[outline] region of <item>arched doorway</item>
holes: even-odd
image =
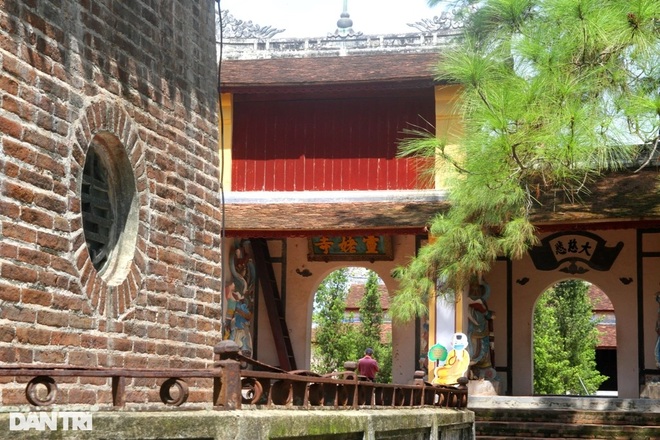
[[[376,378],[379,382],[390,382],[392,377],[392,343],[391,321],[389,317],[389,293],[383,281],[376,272],[362,267],[346,266],[334,270],[322,280],[315,292],[311,307],[312,318],[311,323],[310,368],[317,373],[324,374],[336,370],[342,371],[345,361],[357,361],[363,354],[366,348],[371,348],[379,364],[379,372]]]
[[[608,297],[598,286],[579,279],[568,279],[556,283],[546,290],[538,297],[534,308],[532,332],[533,350],[533,393],[548,395],[616,395],[617,388],[616,347],[616,321],[612,304]]]

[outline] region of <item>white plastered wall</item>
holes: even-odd
[[[322,281],[333,271],[342,267],[364,267],[375,271],[384,282],[391,296],[397,289],[399,284],[391,276],[392,269],[399,265],[404,265],[415,252],[415,236],[393,236],[394,261],[361,262],[345,261],[320,262],[307,260],[308,242],[306,238],[287,238],[286,263],[286,319],[297,364],[298,369],[309,369],[310,363],[312,306],[316,290]],[[413,321],[405,324],[394,323],[392,327],[393,362],[392,373],[394,383],[407,383],[412,380],[415,367],[415,326]],[[263,302],[259,301],[258,359],[273,365],[278,363],[267,315]],[[306,269],[312,274],[304,277],[295,270],[301,272]],[[275,248],[275,254],[279,254]]]
[[[528,256],[512,263],[512,331],[509,339],[512,345],[512,395],[531,395],[533,391],[533,362],[532,319],[534,307],[539,296],[548,288],[560,281],[573,278],[580,279],[595,284],[605,292],[613,304],[616,318],[617,344],[618,396],[624,398],[639,398],[638,380],[639,376],[637,349],[638,344],[637,309],[636,234],[634,230],[594,231],[606,241],[608,246],[612,246],[621,241],[625,244],[609,271],[590,270],[582,275],[569,275],[558,270],[544,271],[537,270]],[[631,277],[633,281],[626,285],[619,278]]]

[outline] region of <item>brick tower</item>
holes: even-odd
[[[0,363],[114,367],[202,367],[212,360],[212,347],[220,338],[220,250],[219,169],[217,143],[217,106],[214,3],[210,1],[88,0],[37,1],[8,0],[0,2],[0,302]],[[109,390],[103,383],[64,384],[59,403],[107,402]],[[2,405],[25,403],[24,384],[9,384],[0,391]],[[137,388],[126,396],[129,403],[152,399]]]

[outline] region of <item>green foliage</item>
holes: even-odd
[[[367,280],[365,286],[365,293],[359,304],[360,322],[361,331],[360,334],[361,349],[358,358],[361,357],[363,352],[366,347],[371,347],[374,351],[374,357],[379,363],[379,371],[376,377],[376,381],[385,383],[391,381],[392,359],[391,342],[385,343],[381,342],[381,337],[383,318],[383,312],[381,304],[381,294],[379,288],[379,278],[375,272],[369,271],[367,276]]]
[[[392,381],[392,353],[391,339],[383,343],[378,343],[374,348],[374,357],[379,363],[379,370],[376,376],[375,380],[380,383],[388,383]]]
[[[569,280],[558,283],[540,297],[535,308],[534,317],[534,394],[593,394],[608,377],[599,374],[596,368],[595,353],[598,338],[596,323],[593,319],[592,308],[588,295],[589,284],[578,280]]]
[[[379,278],[373,270],[368,272],[364,295],[359,304],[360,324],[354,323],[352,317],[345,316],[346,300],[349,288],[348,269],[343,268],[331,273],[323,282],[316,293],[313,320],[315,327],[316,343],[313,347],[313,359],[312,370],[322,374],[334,371],[343,371],[345,361],[356,361],[364,355],[364,351],[368,346],[374,349],[374,357],[379,363],[379,372],[375,378],[380,382],[391,382],[392,356],[391,341],[381,342],[381,335],[383,316],[379,286]]]
[[[331,372],[335,370],[340,371],[344,370],[343,364],[348,360],[355,360],[355,354],[358,350],[358,333],[354,326],[344,321],[348,283],[347,268],[342,268],[331,273],[322,283],[316,293],[315,300],[315,311],[313,315],[313,322],[316,326],[316,345],[314,353],[315,362],[311,369],[322,374]]]
[[[487,272],[497,255],[520,259],[537,240],[536,231],[530,220],[530,212],[541,203],[544,194],[562,189],[578,200],[594,177],[607,170],[634,166],[658,148],[660,128],[660,2],[656,0],[460,0],[451,2],[465,26],[462,38],[455,46],[443,50],[437,69],[439,81],[463,86],[455,109],[464,123],[459,152],[447,148],[446,141],[420,132],[400,145],[400,156],[436,157],[452,165],[456,172],[449,184],[450,210],[432,220],[429,232],[438,238],[396,273],[402,284],[392,305],[393,317],[405,320],[424,313],[435,279],[441,279],[450,291],[462,291],[474,273]],[[429,0],[431,5],[449,2]]]
[[[360,319],[362,330],[361,334],[363,338],[363,344],[366,346],[374,346],[380,342],[381,331],[383,319],[383,312],[381,304],[381,296],[378,287],[378,275],[374,272],[369,270],[365,287],[365,294],[359,303],[360,311]]]

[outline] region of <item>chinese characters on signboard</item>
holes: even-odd
[[[578,239],[574,238],[568,238],[565,246],[565,240],[561,239],[556,240],[552,243],[554,250],[556,256],[566,256],[572,254],[582,254],[582,258],[586,259],[590,259],[592,250],[594,247],[591,240],[585,238],[578,243]]]
[[[363,260],[367,261],[384,260],[392,260],[393,257],[392,252],[391,237],[379,235],[366,235],[362,236],[316,236],[309,239],[309,259],[315,261],[347,260],[352,261],[356,261]]]
[[[556,233],[542,239],[540,245],[532,247],[529,252],[535,267],[540,270],[557,270],[570,274],[579,274],[587,272],[591,269],[601,271],[608,271],[618,256],[623,246],[622,241],[613,246],[606,246],[606,241],[598,235],[584,231],[579,232],[562,232]]]

